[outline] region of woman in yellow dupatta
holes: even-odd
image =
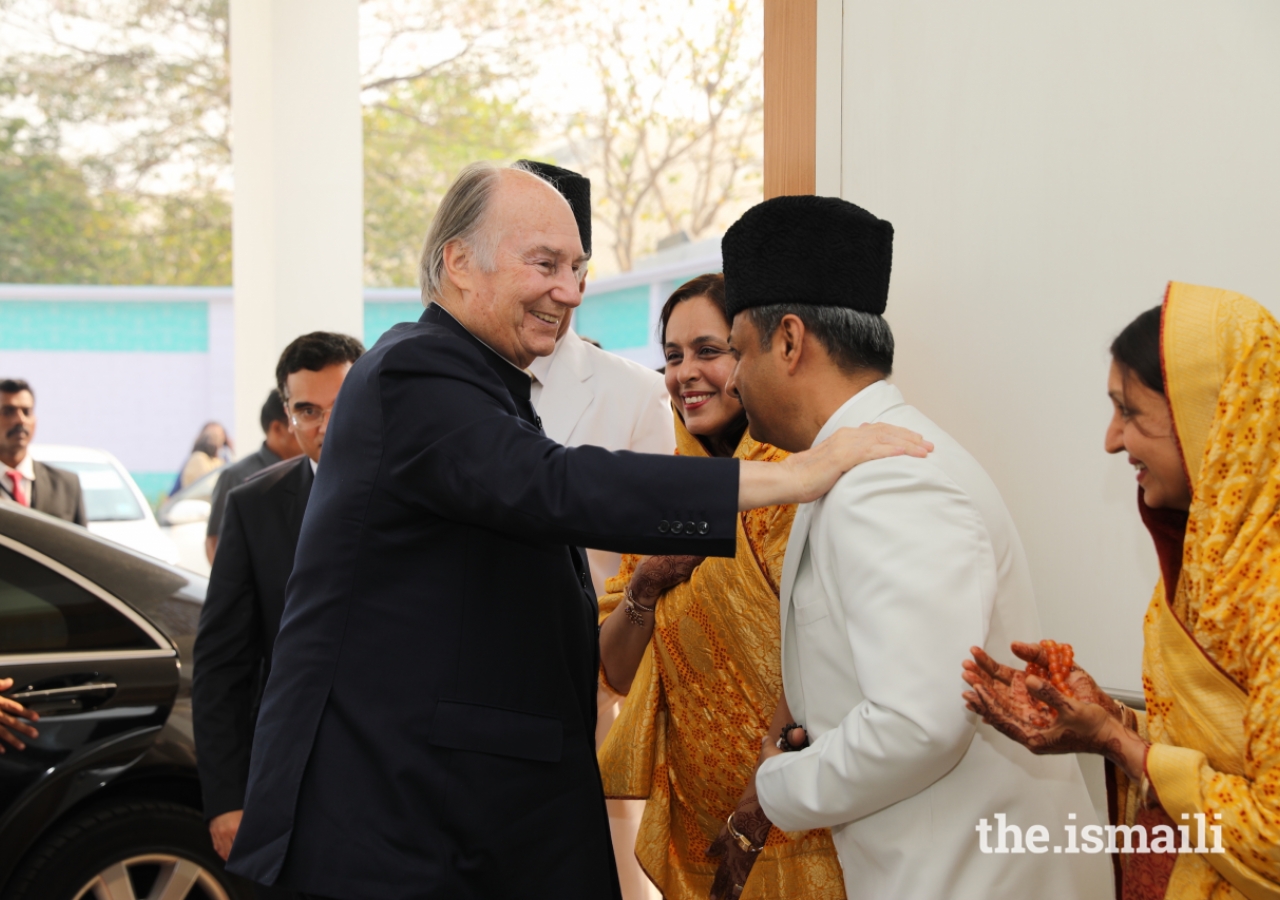
[[[795,507],[757,509],[740,515],[736,558],[624,557],[620,573],[605,585],[611,593],[600,600],[602,681],[628,699],[598,752],[606,797],[647,799],[635,850],[641,866],[667,900],[707,900],[719,861],[706,855],[752,783],[759,750],[781,696],[778,596],[781,569]],[[692,456],[732,456],[746,460],[779,461],[788,454],[750,438],[740,403],[725,388],[733,370],[722,275],[695,278],[671,296],[662,313],[668,387],[676,409],[677,453]],[[745,898],[801,898],[832,900],[844,897],[842,872],[828,830],[786,834],[770,830],[741,896]]]
[[[1111,761],[1113,824],[1138,825],[1154,852],[1118,855],[1120,895],[1128,900],[1280,899],[1280,328],[1270,314],[1250,298],[1223,290],[1170,283],[1163,306],[1144,313],[1115,340],[1109,389],[1117,411],[1107,435],[1108,452],[1127,451],[1139,474],[1141,515],[1155,542],[1162,574],[1144,620],[1143,681],[1147,712],[1135,713],[1103,694],[1081,669],[1067,679],[1076,698],[1065,698],[1046,682],[1004,669],[978,654],[965,666],[971,707],[1036,752],[1099,751]],[[1056,721],[1044,728],[1033,723],[1028,695],[1057,708]],[[1019,657],[1031,661],[1039,648],[1015,644]]]

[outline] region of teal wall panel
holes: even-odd
[[[592,293],[589,288],[575,316],[574,327],[578,334],[595,339],[607,350],[618,350],[644,347],[650,342],[649,325],[649,285],[641,285],[606,293]]]
[[[173,352],[208,353],[209,336],[208,306],[205,302],[63,301],[0,300],[0,349],[17,350],[150,352]]]
[[[177,472],[157,472],[131,471],[130,474],[147,499],[153,509],[157,508],[162,500],[169,495],[178,476]]]
[[[367,301],[364,305],[363,317],[364,329],[364,342],[367,347],[372,347],[381,336],[392,326],[401,322],[413,322],[418,320],[424,311],[420,302],[397,302]]]

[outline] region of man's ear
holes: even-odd
[[[779,325],[779,332],[775,337],[775,341],[780,341],[782,346],[782,359],[786,367],[788,375],[796,375],[803,353],[806,330],[803,322],[797,315],[789,314],[783,317]]]
[[[472,267],[473,257],[470,249],[462,240],[454,240],[445,245],[443,256],[445,277],[460,291],[468,291],[472,286]]]

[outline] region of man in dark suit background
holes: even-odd
[[[593,740],[598,662],[596,607],[577,545],[644,553],[732,555],[738,510],[815,499],[857,461],[906,448],[908,437],[849,429],[814,449],[775,464],[613,452],[594,447],[565,448],[544,436],[530,400],[529,362],[552,351],[562,318],[580,303],[584,255],[572,211],[554,188],[529,172],[477,164],[464,170],[442,200],[423,250],[421,277],[427,309],[418,322],[395,326],[352,369],[341,392],[304,522],[270,675],[256,729],[244,818],[228,863],[235,873],[321,897],[363,900],[620,897]]]
[[[276,372],[278,386],[271,399],[287,413],[290,432],[303,454],[261,470],[228,494],[218,552],[214,561],[194,649],[193,718],[204,807],[215,849],[225,859],[230,852],[242,815],[254,721],[284,606],[286,585],[291,572],[299,534],[327,430],[329,416],[347,372],[364,351],[360,341],[342,334],[315,332],[297,338],[281,353]]]
[[[0,498],[28,507],[82,526],[88,525],[79,477],[73,473],[45,465],[29,456],[29,447],[36,429],[34,392],[29,383],[21,379],[2,379],[0,383],[0,465]]]
[[[258,450],[225,467],[217,480],[212,493],[210,513],[206,528],[206,555],[211,565],[214,559],[228,494],[260,471],[281,461],[295,458],[303,453],[293,432],[278,388],[272,388],[260,412],[260,422],[265,438]]]

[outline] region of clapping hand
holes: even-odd
[[[15,732],[33,739],[38,737],[38,731],[33,727],[22,720],[38,721],[39,715],[7,697],[0,696],[0,753],[5,752],[4,742],[19,750],[25,749],[25,744]],[[9,690],[13,685],[13,678],[0,679],[0,691]]]
[[[1124,707],[1102,691],[1084,670],[1074,666],[1067,677],[1066,686],[1073,696],[1068,696],[1049,680],[999,664],[980,648],[972,647],[973,660],[964,660],[962,676],[971,689],[962,694],[968,708],[1001,733],[1037,754],[1094,753],[1104,755],[1129,771],[1133,766],[1134,741],[1141,745],[1140,755],[1145,754],[1145,745],[1125,723]],[[1022,660],[1047,668],[1048,661],[1041,646],[1015,642],[1011,649]]]
[[[1028,677],[1026,673],[998,663],[980,648],[972,647],[973,661],[965,660],[963,666],[966,672],[976,676],[990,687],[994,687],[989,682],[996,682],[1015,692],[1026,689],[1019,685]],[[1102,707],[1117,721],[1125,722],[1124,707],[1100,689],[1092,677],[1080,667],[1073,664],[1066,678],[1066,685],[1071,696],[1076,699],[1094,703]],[[1045,647],[1038,643],[1012,642],[1011,647],[1014,654],[1028,664],[1047,671],[1051,666]],[[966,673],[965,680],[973,686],[974,682]]]

